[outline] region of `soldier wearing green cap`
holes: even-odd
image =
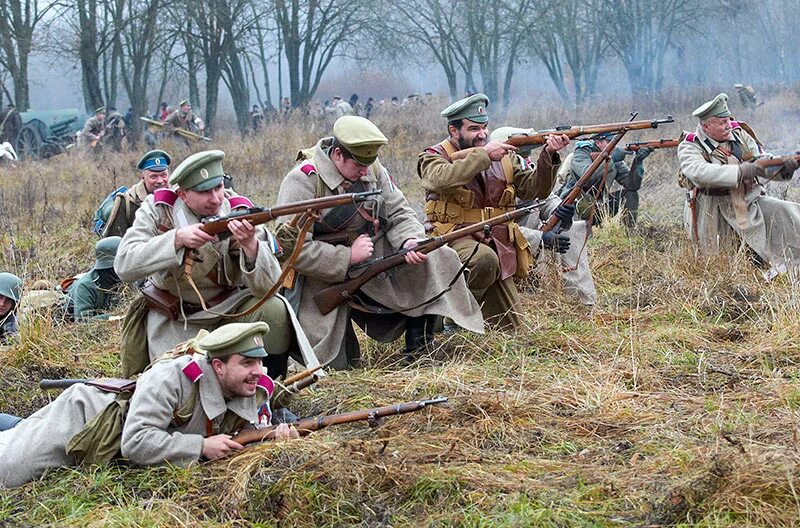
[[[300,320],[319,358],[338,370],[358,360],[359,351],[350,320],[360,325],[370,337],[385,342],[393,341],[405,332],[405,350],[408,358],[431,341],[435,316],[447,316],[466,329],[482,333],[483,325],[477,304],[467,290],[463,277],[459,277],[450,290],[431,302],[425,303],[448,289],[448,283],[457,276],[460,267],[457,255],[447,247],[426,255],[411,251],[405,255],[408,266],[403,266],[384,276],[373,278],[359,292],[359,298],[353,300],[356,310],[346,303],[324,316],[312,298],[318,291],[345,279],[350,266],[412,247],[425,236],[424,228],[378,157],[379,149],[389,141],[374,124],[361,116],[344,116],[335,121],[332,137],[322,138],[313,149],[302,151],[297,159],[301,162],[288,173],[281,185],[278,197],[279,204],[349,192],[360,192],[379,189],[383,192],[375,201],[322,211],[294,266],[301,276],[287,294],[295,303]],[[280,237],[296,237],[288,228],[289,218],[280,218],[278,232]]]
[[[192,112],[191,105],[188,100],[184,100],[179,103],[179,108],[175,110],[164,120],[165,128],[167,132],[174,132],[175,129],[181,128],[200,135],[203,135],[205,128],[203,120]]]
[[[80,276],[69,287],[64,298],[64,310],[67,317],[75,321],[83,321],[89,319],[103,320],[108,318],[106,311],[116,303],[119,293],[120,280],[114,270],[114,260],[120,243],[122,239],[116,235],[99,240],[95,246],[95,264],[93,268]]]
[[[427,193],[425,211],[433,234],[437,235],[502,214],[514,208],[518,198],[524,200],[547,197],[551,193],[560,161],[559,151],[568,145],[569,139],[563,135],[552,135],[542,149],[535,166],[529,165],[524,158],[515,154],[517,148],[502,142],[489,140],[487,108],[490,100],[484,94],[475,94],[454,103],[440,113],[447,120],[448,139],[425,149],[419,156],[417,172]],[[519,326],[519,300],[513,277],[526,277],[533,261],[529,245],[516,223],[494,227],[489,237],[481,241],[461,239],[450,245],[464,262],[469,261],[469,288],[482,307],[485,319],[506,328]]]
[[[644,172],[644,160],[652,153],[654,149],[642,148],[637,151],[630,166],[624,162],[625,155],[632,153],[616,147],[613,152],[611,159],[596,170],[584,187],[582,194],[575,204],[580,219],[587,220],[594,209],[594,224],[599,226],[604,216],[613,216],[623,209],[623,223],[629,227],[634,227],[638,217],[639,199],[638,192],[642,183]],[[569,161],[570,165],[565,184],[559,193],[562,198],[566,196],[588,169],[596,157],[608,144],[615,133],[599,133],[586,140],[577,142],[575,150]]]
[[[80,142],[82,147],[89,148],[95,148],[99,146],[99,141],[104,136],[106,128],[106,111],[105,107],[100,107],[95,110],[95,115],[87,120],[80,134]]]
[[[734,120],[728,106],[728,95],[721,93],[695,110],[693,114],[700,122],[694,132],[686,134],[678,149],[681,185],[688,190],[684,218],[689,237],[705,252],[716,252],[723,248],[734,249],[743,242],[770,268],[766,276],[772,276],[800,263],[800,205],[764,195],[761,182],[768,178],[766,170],[753,162],[759,158],[769,157],[747,127]],[[790,179],[798,167],[798,163],[791,156],[769,178]]]
[[[13,420],[13,428],[0,432],[0,488],[16,487],[37,478],[49,468],[95,463],[102,464],[121,457],[136,465],[143,466],[167,463],[184,466],[203,460],[213,460],[240,450],[243,446],[231,440],[231,435],[244,428],[272,425],[274,420],[268,403],[275,385],[265,373],[260,359],[267,354],[263,345],[269,334],[269,326],[262,322],[224,325],[199,340],[196,352],[157,362],[137,380],[134,392],[120,395],[103,388],[78,383],[66,390],[51,403],[23,421]],[[297,437],[297,432],[287,424],[279,424],[274,437],[280,440]]]
[[[144,289],[148,306],[130,310],[127,317],[130,322],[142,318],[146,323],[147,346],[134,342],[123,348],[124,375],[131,375],[140,371],[159,354],[190,338],[202,329],[210,330],[229,322],[266,321],[272,328],[266,345],[277,376],[285,371],[289,354],[310,368],[318,363],[294,313],[282,297],[276,295],[249,314],[237,316],[255,304],[273,285],[281,271],[276,257],[279,248],[271,234],[262,226],[254,226],[246,221],[232,220],[228,226],[232,236],[220,239],[202,231],[201,218],[227,215],[239,208],[254,206],[247,198],[226,193],[224,186],[223,151],[214,150],[192,154],[172,172],[170,183],[176,190],[160,189],[147,197],[138,211],[133,225],[126,233],[120,246],[115,265],[118,274],[126,283],[147,279],[148,284]],[[191,251],[193,264],[188,271],[184,263]]]
[[[115,194],[113,202],[105,203],[101,206],[109,210],[99,212],[106,219],[102,232],[102,237],[115,236],[122,237],[134,221],[136,213],[147,196],[153,194],[156,190],[166,188],[169,180],[169,167],[171,163],[171,156],[163,150],[151,150],[143,155],[137,164],[137,168],[140,172],[140,182],[123,192]]]
[[[18,325],[17,312],[22,292],[22,280],[14,274],[7,272],[0,272],[0,344],[9,338],[9,337],[18,333],[19,329]]]

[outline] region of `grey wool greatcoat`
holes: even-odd
[[[140,377],[128,408],[121,439],[121,454],[136,465],[151,465],[167,462],[185,466],[200,459],[203,440],[209,430],[213,434],[235,432],[226,428],[230,424],[237,426],[259,422],[259,405],[266,400],[271,383],[265,376],[258,385],[266,390],[248,398],[238,397],[225,401],[216,373],[203,355],[194,355],[158,362]],[[76,459],[66,453],[67,443],[93,418],[114,401],[116,394],[83,384],[76,384],[66,390],[51,403],[7,431],[0,432],[0,487],[16,487],[41,476],[48,468],[77,465]],[[266,407],[263,421],[268,424],[271,417]],[[174,416],[177,410],[183,418],[179,424]]]
[[[184,275],[183,262],[186,248],[175,249],[175,230],[201,221],[180,198],[175,198],[172,206],[159,202],[170,191],[162,189],[147,197],[137,212],[134,224],[126,233],[119,247],[115,260],[115,269],[122,281],[133,282],[147,277],[159,288],[181,298],[184,303],[199,304],[199,299]],[[199,248],[191,274],[194,282],[207,302],[224,291],[220,283],[230,287],[240,287],[239,291],[212,308],[212,312],[231,314],[241,312],[245,303],[260,298],[268,291],[280,274],[280,267],[273,253],[274,239],[262,226],[256,226],[260,246],[254,263],[247,263],[245,255],[232,238],[206,244]],[[213,313],[200,311],[173,320],[160,311],[150,309],[147,315],[147,335],[150,359],[154,359],[196,335],[200,329],[210,330],[231,321]],[[310,368],[319,364],[294,312],[284,298],[276,296],[286,305],[294,332],[294,345],[289,350],[300,354],[305,365]],[[226,215],[231,212],[231,197],[225,197],[219,215]]]
[[[561,199],[555,194],[551,194],[539,210],[538,214],[530,213],[520,224],[520,229],[528,241],[535,255],[539,251],[536,261],[537,268],[551,262],[559,268],[559,272],[564,282],[564,288],[566,292],[577,297],[584,305],[594,305],[596,301],[596,290],[588,259],[588,248],[585,243],[587,235],[586,221],[576,220],[565,234],[569,235],[571,243],[566,253],[562,254],[540,248],[543,234],[539,229],[552,215],[555,210],[561,203]]]
[[[731,150],[731,142],[719,143],[708,137],[699,125],[695,132],[682,141],[677,152],[681,172],[685,179],[684,185],[689,189],[685,209],[685,226],[692,241],[697,243],[702,251],[714,253],[724,247],[739,244],[737,237],[771,266],[770,274],[785,271],[787,267],[800,265],[800,204],[762,195],[763,188],[757,184],[745,194],[743,188],[738,185],[738,167],[740,162],[735,156],[728,156],[717,147]],[[748,133],[735,126],[733,133],[735,139],[743,151],[749,151],[755,156],[764,156],[756,142]],[[707,195],[695,189],[730,190],[728,195]]]
[[[461,327],[481,334],[484,329],[480,308],[468,289],[462,275],[447,293],[430,303],[418,306],[446,289],[461,267],[458,255],[448,247],[442,247],[429,254],[428,262],[418,265],[403,265],[382,276],[374,277],[360,290],[371,299],[391,310],[412,317],[433,314],[450,317]],[[319,360],[325,362],[336,358],[342,348],[350,308],[346,303],[324,316],[312,298],[318,291],[346,279],[351,252],[349,244],[336,245],[316,240],[309,234],[295,266],[300,275],[299,287],[299,304],[298,315]],[[410,238],[426,239],[425,231],[403,194],[395,185],[385,168],[376,160],[361,181],[365,190],[381,189],[385,224],[377,234],[370,228],[369,233],[374,242],[373,259],[394,253]],[[288,173],[281,185],[278,198],[279,204],[348,192],[342,184],[348,184],[326,153],[333,138],[324,138],[317,143],[310,160],[302,162]],[[365,330],[370,337],[382,341],[390,341],[398,336],[398,331],[388,332],[367,325]],[[282,217],[278,223],[287,222],[292,218]],[[323,217],[329,211],[320,211]]]

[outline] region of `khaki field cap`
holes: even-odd
[[[343,116],[336,120],[333,129],[334,136],[350,153],[357,162],[362,165],[370,165],[377,159],[379,148],[389,142],[374,123],[365,118],[356,116]]]
[[[94,268],[97,270],[108,269],[113,268],[116,254],[122,238],[118,236],[113,236],[104,238],[96,243],[95,250],[96,262]]]
[[[16,303],[20,301],[22,290],[22,280],[14,274],[6,272],[2,272],[0,275],[0,296],[6,297],[12,300]]]
[[[161,172],[167,169],[171,162],[171,157],[164,150],[151,150],[142,157],[137,164],[137,168],[141,171],[148,170],[155,172]]]
[[[269,331],[269,326],[264,322],[260,321],[253,323],[230,323],[222,326],[210,333],[197,344],[207,355],[209,359],[217,358],[237,354],[250,358],[262,358],[268,355],[264,348],[264,337]]]
[[[707,119],[711,117],[722,117],[720,118],[732,117],[728,107],[728,95],[724,93],[720,93],[712,100],[705,103],[693,111],[692,115],[701,120]]]
[[[181,100],[178,106],[181,107],[185,105],[190,105],[191,107],[189,100],[187,99]]]
[[[224,171],[222,161],[225,155],[220,149],[195,153],[185,159],[175,170],[169,178],[169,185],[178,185],[182,190],[205,191],[216,187],[223,182]]]
[[[106,109],[103,105],[95,110],[95,114],[104,113],[105,113]]]
[[[488,123],[488,117],[487,108],[490,102],[488,97],[483,94],[475,94],[455,102],[446,108],[441,112],[441,116],[450,121],[465,119],[478,123]]]

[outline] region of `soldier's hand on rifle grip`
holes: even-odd
[[[283,423],[277,425],[274,430],[273,435],[273,439],[276,441],[284,441],[296,439],[300,438],[299,432],[297,430],[294,426],[290,424]]]
[[[423,253],[413,251],[409,251],[404,257],[406,262],[411,265],[415,265],[420,264],[424,262],[428,259],[428,255]],[[415,238],[411,238],[404,243],[403,248],[406,249],[416,246],[418,244],[419,240]]]
[[[574,214],[575,214],[575,204],[562,204],[556,208],[553,214],[560,220],[560,225],[561,231],[568,231],[572,227]]]
[[[371,257],[374,250],[373,242],[369,236],[365,234],[362,234],[354,241],[350,248],[351,250],[351,254],[349,264],[352,265],[358,264]]]
[[[214,460],[227,455],[234,451],[243,449],[242,445],[232,440],[229,435],[219,434],[203,439],[201,453],[204,458],[208,460]]]
[[[209,242],[213,242],[217,240],[216,235],[211,235],[203,231],[202,228],[203,224],[198,223],[181,228],[176,230],[175,237],[175,249],[178,250],[182,248],[196,249]]]
[[[551,135],[547,137],[545,145],[545,150],[548,154],[552,154],[559,151],[563,149],[569,145],[570,141],[569,137],[564,134],[560,134],[558,135]]]
[[[637,153],[636,151],[635,159],[639,161],[640,162],[647,158],[648,156],[654,152],[654,149],[646,147],[645,147],[638,149]]]
[[[566,253],[570,246],[570,239],[568,235],[555,232],[557,231],[546,231],[542,237],[542,244],[545,249],[553,250],[558,253]]]
[[[765,169],[752,162],[747,162],[739,166],[739,184],[744,185],[745,191],[749,191],[755,184],[758,179],[767,177]]]
[[[493,161],[499,161],[509,152],[513,152],[517,150],[517,147],[504,143],[496,141],[491,141],[483,147],[486,151],[489,157]]]
[[[779,176],[783,180],[787,181],[792,178],[795,171],[800,167],[800,163],[793,157],[788,157],[784,162],[781,168],[778,172]]]
[[[231,220],[228,224],[228,228],[234,238],[244,250],[247,258],[252,261],[256,258],[258,251],[258,240],[256,237],[256,229],[248,220]]]

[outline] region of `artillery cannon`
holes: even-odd
[[[78,122],[79,113],[77,109],[66,109],[51,111],[32,111],[20,113],[23,124],[14,143],[19,159],[44,159],[64,152],[74,144],[76,132],[80,130]]]

